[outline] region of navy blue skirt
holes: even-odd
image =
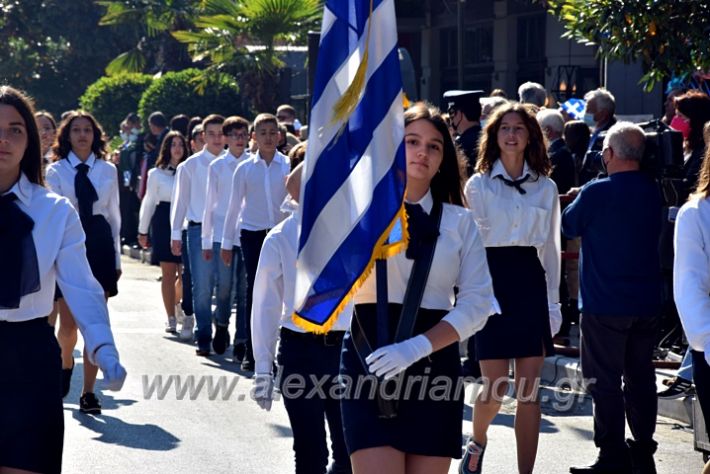
[[[157,264],[161,262],[182,263],[181,257],[173,255],[171,249],[170,209],[171,202],[162,201],[157,206],[151,221],[151,243],[152,247],[151,256],[151,264]]]
[[[342,394],[341,405],[346,445],[350,454],[362,449],[389,446],[406,453],[429,456],[460,458],[462,453],[462,429],[464,388],[458,349],[458,344],[452,344],[415,363],[405,371],[404,377],[394,379],[385,385],[388,394],[398,394],[398,410],[396,418],[380,418],[376,399],[373,395],[374,377],[366,371],[354,347],[349,331],[343,341],[340,370]],[[355,311],[369,341],[375,341],[376,304],[356,305]],[[423,333],[438,323],[448,312],[439,310],[420,309],[414,329],[414,335]],[[390,335],[395,333],[401,309],[400,304],[390,304]]]
[[[61,364],[60,349],[53,330],[44,317],[22,322],[0,322],[0,466],[44,473],[57,473],[61,471],[64,425],[61,385]]]
[[[487,247],[486,252],[495,296],[501,308],[502,313],[491,316],[482,330],[475,334],[476,356],[478,360],[497,359],[510,359],[554,354],[550,325],[545,272],[537,255],[537,250],[533,247]]]

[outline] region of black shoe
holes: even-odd
[[[202,349],[196,349],[196,355],[202,357],[206,357],[210,356],[211,353],[210,353],[209,349],[204,350]]]
[[[72,367],[68,369],[62,369],[62,398],[66,397],[70,390],[71,381],[74,365],[74,361],[72,361]]]
[[[657,448],[657,444],[654,440],[642,442],[632,439],[626,439],[627,443],[629,447],[629,451],[631,459],[632,471],[633,474],[656,474],[657,472],[653,456]]]
[[[246,343],[244,342],[237,342],[234,344],[233,351],[233,357],[235,362],[241,363],[244,359],[246,351]]]
[[[101,413],[101,406],[99,401],[94,393],[88,392],[83,394],[80,398],[80,411],[83,413],[98,415],[102,414]]]
[[[252,372],[254,369],[254,362],[250,360],[246,357],[241,363],[241,370],[244,371]]]
[[[221,326],[217,325],[215,334],[214,338],[212,342],[212,346],[216,354],[221,355],[225,352],[230,340],[229,335],[228,328],[225,326]]]
[[[657,393],[658,398],[671,399],[676,399],[695,394],[694,393],[693,383],[690,381],[681,377],[675,377],[675,378],[668,388],[662,391]]]
[[[568,471],[572,474],[630,474],[632,473],[630,460],[624,460],[614,459],[607,457],[605,458],[600,455],[593,464],[586,466],[581,466],[571,467]]]

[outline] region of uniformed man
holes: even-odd
[[[452,90],[444,93],[443,97],[447,105],[450,122],[456,133],[455,140],[457,144],[466,157],[467,161],[467,173],[469,177],[472,175],[477,157],[479,135],[481,131],[480,121],[481,109],[481,105],[479,99],[483,96],[484,92],[479,90]]]

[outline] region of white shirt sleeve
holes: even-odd
[[[45,179],[47,187],[53,192],[62,196],[66,195],[62,192],[61,185],[61,181],[59,175],[56,168],[60,164],[55,164],[47,167]]]
[[[103,290],[93,275],[86,257],[85,242],[85,236],[76,211],[72,209],[67,215],[67,220],[62,239],[61,245],[55,261],[55,265],[57,282],[84,338],[90,360],[95,363],[94,353],[99,346],[106,345],[115,345],[110,327],[107,307]]]
[[[171,203],[170,221],[171,227],[171,240],[178,241],[182,239],[182,229],[190,198],[190,179],[186,170],[186,162],[177,167],[175,183]]]
[[[139,215],[139,225],[138,232],[141,234],[147,234],[158,202],[158,177],[156,174],[155,168],[148,173],[147,180],[146,193],[141,204]]]
[[[116,252],[116,269],[121,269],[121,239],[120,235],[121,225],[121,219],[119,199],[118,175],[114,164],[108,163],[110,167],[110,189],[107,204],[107,209],[108,213],[107,218],[109,224],[111,228]]]
[[[241,210],[246,188],[246,177],[247,167],[244,165],[249,162],[244,162],[237,167],[233,175],[230,197],[224,225],[222,241],[221,245],[223,249],[232,249],[236,240],[236,228]]]
[[[275,350],[279,332],[284,295],[284,283],[281,257],[274,234],[270,234],[264,241],[260,256],[254,284],[251,320],[252,341],[254,354],[256,374],[267,374],[272,372],[272,365],[275,359]]]
[[[687,337],[690,345],[694,350],[710,354],[710,249],[706,248],[701,229],[702,221],[698,207],[685,205],[677,216],[674,240],[675,253],[673,275],[673,286],[675,302]]]
[[[548,306],[551,330],[553,336],[558,332],[562,323],[562,317],[559,299],[559,292],[561,268],[561,236],[560,223],[561,221],[559,195],[555,184],[555,189],[551,214],[549,234],[545,243],[541,250],[541,261],[546,275]]]
[[[208,172],[206,189],[205,206],[202,219],[201,236],[203,250],[211,250],[213,245],[214,238],[213,233],[214,233],[213,214],[218,202],[217,189],[219,179],[217,170],[214,161],[208,168]]]
[[[474,220],[472,212],[465,213],[471,219],[469,224],[465,229],[465,235],[461,236],[464,243],[462,250],[460,266],[456,283],[458,290],[455,307],[442,319],[454,327],[459,336],[459,340],[464,340],[484,327],[489,316],[501,312],[499,305],[493,293],[492,281],[487,262],[486,253],[483,242]]]

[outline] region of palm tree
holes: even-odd
[[[196,31],[176,31],[171,35],[187,45],[193,61],[205,61],[208,65],[204,72],[205,83],[214,72],[228,72],[238,77],[242,95],[249,98],[255,111],[274,110],[278,96],[278,81],[279,69],[284,66],[275,49],[276,44],[292,44],[317,23],[322,12],[320,0],[202,0],[202,13],[195,22]]]
[[[100,26],[117,26],[130,30],[136,38],[136,45],[131,49],[122,53],[111,61],[106,68],[106,74],[111,75],[128,72],[161,72],[171,70],[180,70],[191,66],[191,59],[184,44],[177,41],[169,34],[174,31],[193,28],[193,18],[198,14],[200,1],[196,0],[97,0],[96,3],[106,8],[106,12],[99,22]]]

